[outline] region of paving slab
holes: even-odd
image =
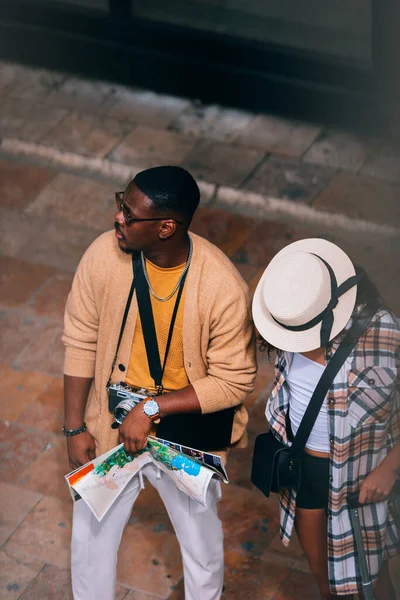
[[[15,481],[15,484],[26,490],[33,491],[39,494],[48,496],[70,503],[70,495],[63,476],[70,471],[67,455],[65,438],[61,434],[61,429],[58,429],[58,436],[52,436],[45,448],[39,455],[36,460],[32,462],[23,470]],[[37,435],[41,436],[45,433],[44,429],[37,427]],[[31,428],[38,424],[33,421],[29,425]]]
[[[141,591],[135,590],[131,590],[133,591],[128,592],[126,596],[123,597],[123,600],[154,600],[160,597],[152,595],[151,595]],[[169,598],[173,597],[169,595],[168,598]]]
[[[189,106],[189,101],[185,99],[159,94],[146,90],[125,88],[117,85],[113,94],[106,101],[102,111],[107,115],[115,118],[127,120],[135,124],[149,125],[155,127],[165,128]]]
[[[20,597],[21,600],[73,600],[73,598],[70,577],[70,573],[68,569],[64,569],[51,565],[46,565],[31,584]]]
[[[18,406],[19,406],[17,422],[22,425],[36,429],[39,435],[43,432],[52,432],[60,435],[61,430],[64,423],[63,390],[63,377],[54,377],[48,385],[44,385],[38,395],[27,394],[28,402],[23,402],[19,399]],[[61,462],[65,469],[65,444],[59,454]],[[29,372],[23,371],[24,382]],[[19,392],[20,397],[23,395]]]
[[[375,177],[381,180],[392,182],[400,184],[400,140],[393,141],[395,142],[385,144],[377,149],[375,153],[370,158],[361,169],[361,174]]]
[[[124,600],[129,597],[130,592],[130,588],[127,588],[118,584],[117,583],[116,590],[116,600]],[[143,594],[143,598],[139,598],[139,600],[148,600],[150,597],[145,594]],[[153,598],[154,600],[154,596],[152,596]]]
[[[115,86],[104,82],[93,81],[72,77],[66,77],[62,83],[47,96],[46,101],[46,105],[72,109],[78,109],[86,111],[99,111],[105,104],[115,93]]]
[[[42,372],[32,372],[25,370],[22,373],[21,370],[6,364],[0,364],[0,377],[2,384],[2,392],[0,398],[1,415],[3,420],[9,422],[16,422],[26,410],[36,402],[36,399],[45,394],[47,389],[52,386],[53,377]]]
[[[261,558],[272,540],[277,534],[279,530],[279,515],[277,498],[268,499],[238,485],[228,485],[223,487],[223,495],[219,507],[219,515],[223,523],[224,531],[225,547],[238,553],[248,556]]]
[[[55,146],[61,150],[77,152],[83,156],[104,157],[130,132],[131,126],[126,122],[108,117],[102,116],[92,113],[82,113],[74,112],[65,117],[61,123],[41,139],[43,144],[49,146]]]
[[[47,496],[41,499],[33,510],[9,539],[5,546],[5,551],[15,551],[29,559],[43,560],[46,564],[65,569],[69,569],[71,526],[71,503],[62,501],[52,497]]]
[[[35,460],[41,456],[51,442],[54,436],[48,432],[38,435],[36,431],[31,428],[12,423],[5,421],[0,421],[0,429],[1,435],[0,446],[2,457],[0,468],[0,480],[5,482],[14,484],[18,478]]]
[[[227,143],[209,140],[201,140],[190,152],[182,163],[182,166],[186,168],[199,180],[212,181],[218,184],[236,187],[240,185],[253,172],[263,159],[264,155],[261,151]]]
[[[34,69],[14,63],[8,63],[0,60],[0,93],[4,93],[12,98],[24,98],[30,101],[40,101],[44,100],[50,95],[53,90],[57,88],[67,79],[67,75],[53,71],[41,69]]]
[[[251,114],[243,111],[222,108],[216,105],[206,106],[199,103],[193,103],[170,125],[170,129],[176,131],[185,133],[193,136],[197,138],[207,138],[224,142],[231,142],[237,139],[241,133],[250,123],[253,117]]]
[[[34,215],[17,213],[9,210],[0,208],[0,247],[3,254],[25,260],[28,256],[30,261],[39,264],[52,266],[59,270],[70,271],[74,272],[79,261],[84,252],[90,244],[99,234],[99,230],[72,224],[60,218],[49,219]]]
[[[25,370],[36,370],[42,368],[46,373],[57,375],[61,372],[63,363],[64,353],[64,348],[61,341],[63,326],[62,322],[54,321],[43,319],[40,328],[36,329],[35,336],[26,347],[23,347],[13,363],[14,367]],[[39,324],[39,320],[32,316],[32,321]]]
[[[37,318],[32,318],[31,316],[25,315],[23,311],[0,308],[0,321],[1,325],[0,332],[0,360],[1,362],[17,368],[16,363],[22,352],[28,348],[43,330],[45,326],[43,319]]]
[[[319,591],[314,578],[311,574],[304,573],[297,571],[292,571],[282,584],[274,598],[274,600],[291,600],[295,598],[307,598],[307,600],[319,600],[320,596]]]
[[[45,565],[41,571],[20,597],[20,600],[73,600],[70,572],[69,569],[64,569],[51,565]],[[116,600],[124,600],[129,593],[129,589],[118,585],[116,592]],[[151,597],[144,595],[142,599],[138,597],[141,600],[146,600]]]
[[[193,232],[206,238],[218,247],[230,257],[234,256],[247,238],[254,227],[254,219],[247,217],[241,217],[232,213],[230,214],[215,208],[207,208],[199,207],[195,214],[190,228]]]
[[[376,223],[391,223],[395,226],[400,227],[400,186],[393,185],[385,181],[380,181],[370,177],[342,172],[336,175],[321,192],[313,202],[313,207],[334,213],[344,213],[355,220],[360,219]]]
[[[305,155],[304,161],[357,172],[362,166],[372,153],[376,144],[376,141],[345,132],[337,131],[322,131],[316,140]]]
[[[116,211],[115,192],[119,191],[115,185],[106,184],[82,177],[78,177],[72,174],[60,173],[38,194],[36,198],[26,209],[26,214],[44,217],[57,217],[60,221],[83,226],[102,232],[112,227]]]
[[[232,256],[233,261],[246,264],[265,269],[269,262],[278,251],[288,244],[301,238],[312,237],[313,234],[311,229],[300,228],[289,225],[277,223],[270,221],[259,221],[253,221],[254,226],[245,238],[240,246]]]
[[[254,557],[246,557],[232,551],[225,552],[225,562],[226,566],[225,575],[225,587],[222,598],[228,600],[272,600],[280,587],[287,577],[289,573],[288,567],[269,563]]]
[[[42,495],[39,493],[23,490],[19,486],[10,484],[5,482],[0,482],[0,511],[1,515],[0,534],[0,545],[3,545],[7,540],[40,500]]]
[[[18,306],[27,302],[36,290],[49,280],[55,270],[50,267],[40,264],[35,265],[25,260],[3,255],[0,258],[0,303],[4,306]]]
[[[42,104],[36,104],[30,100],[18,98],[2,97],[1,102],[0,125],[0,136],[13,138],[17,138],[32,142],[37,142],[42,139],[54,129],[69,114],[65,109],[49,107]]]
[[[130,525],[139,524],[147,526],[155,533],[163,531],[174,533],[174,530],[165,507],[156,489],[151,486],[150,483],[146,483],[145,489],[141,491],[135,504],[130,517],[129,522]]]
[[[0,206],[17,210],[23,210],[37,195],[46,184],[54,177],[55,173],[49,170],[29,165],[23,165],[9,161],[0,161]]]
[[[59,270],[54,270],[54,272],[32,296],[29,301],[29,305],[34,313],[40,316],[45,316],[54,319],[63,319],[67,297],[71,288],[73,277],[72,273]]]
[[[179,545],[174,534],[164,531],[153,531],[139,523],[127,525],[123,537],[118,557],[117,578],[120,583],[160,597],[168,597],[172,586],[176,585],[182,576],[182,566]]]
[[[321,190],[323,190],[335,174],[335,170],[329,166],[322,166],[311,164],[306,164],[300,161],[282,157],[271,156],[266,159],[252,176],[246,182],[242,187],[246,190],[280,199],[290,200],[294,202],[310,203]]]
[[[291,557],[296,558],[304,557],[304,553],[301,547],[300,543],[298,539],[295,531],[294,530],[292,536],[288,546],[284,546],[280,538],[280,534],[277,534],[271,542],[268,547],[269,554],[274,553],[291,556]],[[307,568],[308,572],[309,570],[308,566]]]
[[[162,164],[180,165],[197,141],[190,136],[172,131],[162,130],[143,125],[139,125],[113,150],[109,157],[111,160],[127,164],[132,163],[143,168],[148,168]]]
[[[293,158],[301,156],[311,145],[320,133],[320,127],[286,119],[264,115],[258,115],[251,120],[248,125],[241,130],[235,141],[248,147],[257,148],[266,152],[272,152]]]
[[[30,583],[37,575],[37,571],[33,569],[20,564],[18,561],[9,556],[2,550],[0,550],[0,600],[17,600]]]
[[[223,593],[221,597],[224,600],[273,600],[278,592],[282,584],[290,573],[289,568],[284,566],[254,558],[243,557],[242,555],[229,550],[225,552],[225,581]],[[169,600],[184,600],[184,586],[182,581],[174,592],[170,595]],[[291,600],[293,599],[285,596],[285,600]]]
[[[43,561],[34,557],[28,557],[21,553],[15,550],[7,550],[6,552],[7,556],[13,559],[20,565],[27,567],[37,573],[38,573],[44,568],[45,564]]]
[[[14,210],[0,206],[0,253],[9,257],[15,257],[24,245],[28,244],[29,250],[23,259],[27,256],[31,259],[31,254],[34,248],[34,242],[38,237],[38,232],[42,232],[46,229],[46,225],[41,217],[37,218],[33,216],[28,216],[20,211]]]

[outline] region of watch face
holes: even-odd
[[[145,413],[149,416],[153,416],[158,414],[159,412],[159,407],[157,402],[153,400],[149,400],[144,404],[143,409]]]

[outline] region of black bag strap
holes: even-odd
[[[162,384],[162,380],[172,339],[173,332],[179,305],[181,298],[188,271],[187,269],[181,280],[176,299],[169,329],[163,364],[161,367],[161,363],[157,339],[153,313],[148,284],[145,278],[141,261],[136,261],[134,268],[134,277],[136,281],[136,293],[143,334],[150,373],[154,381],[158,393],[162,393],[163,388]]]
[[[378,309],[378,305],[366,305],[362,310],[355,322],[345,336],[320,378],[309,403],[289,451],[289,457],[293,460],[300,458],[320,410],[327,392],[341,367],[355,346],[358,340],[369,324],[372,318]]]
[[[133,296],[135,288],[136,283],[135,282],[135,278],[133,277],[125,308],[121,325],[120,330],[119,336],[113,361],[109,378],[106,387],[108,387],[111,381],[112,374],[114,370],[117,358],[118,351],[119,349],[127,319]],[[135,262],[138,261],[138,257],[132,254],[132,268],[134,273],[135,267]]]

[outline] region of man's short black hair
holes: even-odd
[[[191,220],[200,200],[200,192],[197,184],[195,180],[189,172],[183,168],[178,166],[159,166],[144,170],[137,174],[133,180],[135,184],[152,202],[158,213],[167,215],[168,211],[172,211],[184,217],[185,222],[190,223]]]

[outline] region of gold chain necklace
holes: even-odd
[[[157,300],[161,302],[165,302],[171,299],[180,287],[181,282],[187,271],[190,265],[191,260],[193,251],[193,246],[192,241],[189,235],[189,251],[185,266],[183,271],[176,285],[173,290],[168,296],[163,298],[157,295],[153,289],[150,282],[148,275],[144,255],[142,250],[141,255],[141,259],[143,271],[150,292],[153,297]]]

